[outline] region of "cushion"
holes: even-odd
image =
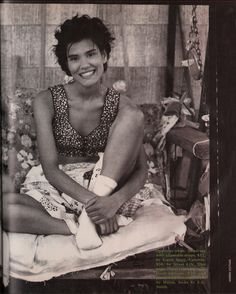
[[[29,281],[43,281],[71,272],[84,270],[109,264],[122,260],[129,256],[147,251],[152,250],[173,244],[177,235],[183,237],[186,230],[184,223],[184,216],[177,216],[165,205],[161,203],[159,199],[154,199],[152,204],[147,200],[146,206],[139,209],[136,213],[135,220],[125,227],[120,228],[119,231],[114,234],[102,237],[103,243],[101,247],[91,250],[79,250],[76,245],[74,236],[52,235],[45,236],[39,235],[12,233],[8,233],[10,247],[10,276]]]

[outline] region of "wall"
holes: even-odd
[[[104,81],[108,86],[118,79],[126,79],[129,83],[129,93],[134,101],[138,103],[151,102],[159,102],[161,97],[165,96],[165,72],[167,63],[166,56],[168,13],[168,5],[155,5],[81,4],[1,4],[1,52],[2,64],[1,68],[2,84],[2,92],[7,93],[16,79],[16,86],[37,88],[42,89],[59,82],[63,80],[64,74],[57,65],[51,49],[55,42],[53,34],[56,27],[67,18],[78,13],[101,17],[110,27],[116,36],[116,41],[109,64],[109,68],[105,76]],[[179,66],[182,59],[182,53],[179,30],[177,26],[176,51],[175,90],[180,92],[183,87],[183,69]],[[205,50],[208,25],[208,6],[199,6],[198,11],[200,36],[202,49]],[[191,6],[181,6],[181,18],[186,36],[190,28]],[[198,102],[200,84],[192,81],[193,91]],[[19,56],[17,72],[14,68],[13,56]]]

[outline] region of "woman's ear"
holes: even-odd
[[[105,51],[102,53],[103,61],[103,63],[106,63],[107,61],[107,55]]]

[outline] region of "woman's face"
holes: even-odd
[[[103,64],[107,61],[106,55],[101,53],[98,47],[89,39],[85,39],[75,43],[70,46],[67,53],[67,57],[68,67],[73,78],[77,82],[86,87],[92,86],[99,82],[103,74],[104,70]]]

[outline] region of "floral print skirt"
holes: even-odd
[[[83,204],[64,193],[60,192],[48,182],[43,172],[42,165],[37,165],[39,166],[32,167],[27,176],[21,188],[20,192],[29,195],[40,203],[51,216],[61,219],[65,218],[65,214],[73,214],[79,216],[83,208]],[[92,185],[101,171],[102,158],[101,155],[99,160],[96,164],[87,162],[59,165],[59,168],[65,172],[65,173],[82,186],[87,189]],[[137,209],[141,207],[143,201],[151,198],[155,198],[156,194],[161,194],[160,190],[158,186],[147,182],[141,190],[129,200],[124,203],[119,209],[117,213],[131,218],[135,213]]]

